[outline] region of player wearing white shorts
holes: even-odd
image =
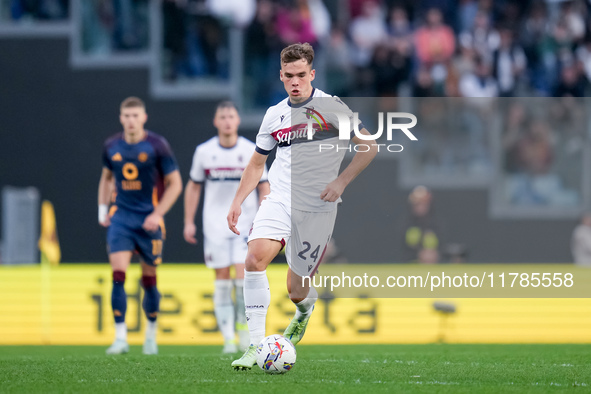
[[[371,145],[355,154],[351,162],[339,176],[339,170],[349,139],[339,139],[339,118],[335,113],[343,113],[351,119],[353,112],[340,100],[312,87],[316,71],[312,69],[314,50],[308,43],[291,45],[282,50],[280,78],[289,97],[267,110],[256,139],[256,149],[245,170],[227,217],[229,227],[235,234],[243,234],[237,226],[241,212],[241,204],[256,186],[264,170],[267,155],[277,146],[276,157],[269,172],[271,192],[262,204],[256,216],[249,239],[245,269],[244,296],[251,345],[241,358],[231,364],[236,369],[250,369],[256,362],[256,346],[265,336],[266,313],[270,303],[269,283],[266,274],[267,266],[285,245],[288,264],[287,287],[290,298],[296,306],[296,314],[283,334],[296,345],[303,336],[317,297],[315,289],[309,287],[309,281],[303,282],[301,277],[314,275],[333,231],[337,205],[345,188],[371,161],[377,153],[377,146]],[[342,147],[318,153],[321,144]],[[351,139],[355,144],[365,143],[355,135]],[[362,125],[358,125],[362,134],[369,134]]]
[[[255,148],[254,143],[238,135],[240,120],[237,110],[232,102],[226,101],[218,104],[214,118],[214,125],[217,129],[218,135],[197,146],[193,159],[190,176],[185,193],[185,216],[184,237],[187,242],[197,244],[196,235],[195,216],[200,198],[202,185],[205,184],[203,211],[204,254],[206,266],[215,270],[214,303],[214,310],[218,325],[225,341],[223,353],[234,353],[238,350],[235,339],[237,330],[241,350],[247,349],[250,343],[245,313],[243,293],[244,279],[244,264],[247,253],[247,241],[246,234],[251,227],[260,202],[270,192],[265,169],[256,189],[259,193],[250,193],[241,205],[244,213],[237,225],[243,235],[238,236],[229,230],[225,218],[245,167]],[[232,281],[230,269],[233,264],[236,278]],[[235,287],[236,303],[232,299],[232,292]]]

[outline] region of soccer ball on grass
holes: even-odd
[[[271,335],[263,339],[257,347],[257,363],[260,368],[267,373],[274,374],[279,374],[287,372],[294,366],[296,359],[296,351],[294,346],[287,338],[277,334],[275,335]]]

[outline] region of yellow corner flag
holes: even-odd
[[[59,265],[61,258],[61,253],[57,233],[55,213],[53,204],[45,199],[42,204],[41,213],[41,233],[39,241],[39,247],[41,254],[41,263],[44,264]]]

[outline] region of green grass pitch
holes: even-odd
[[[423,392],[456,393],[555,392],[560,391],[591,392],[591,345],[367,345],[311,346],[302,345],[297,348],[299,357],[293,370],[284,375],[267,375],[256,366],[250,371],[233,371],[230,366],[233,357],[220,355],[221,348],[217,346],[160,346],[159,356],[142,356],[140,346],[133,346],[129,354],[120,356],[105,356],[105,347],[89,346],[0,346],[0,393],[185,393],[233,392],[248,393],[328,393]]]

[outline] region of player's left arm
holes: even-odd
[[[351,140],[356,144],[367,144],[370,148],[366,151],[360,151],[356,153],[351,162],[335,180],[328,184],[320,196],[321,199],[325,201],[332,202],[336,201],[341,196],[348,184],[352,181],[367,167],[377,154],[378,148],[374,142],[364,141],[355,136]],[[363,127],[360,132],[366,135],[370,135],[370,133]]]
[[[164,216],[174,204],[182,192],[182,181],[179,170],[175,170],[164,176],[164,183],[165,189],[161,199],[157,206],[151,214],[146,217],[142,227],[147,231],[156,232]]]

